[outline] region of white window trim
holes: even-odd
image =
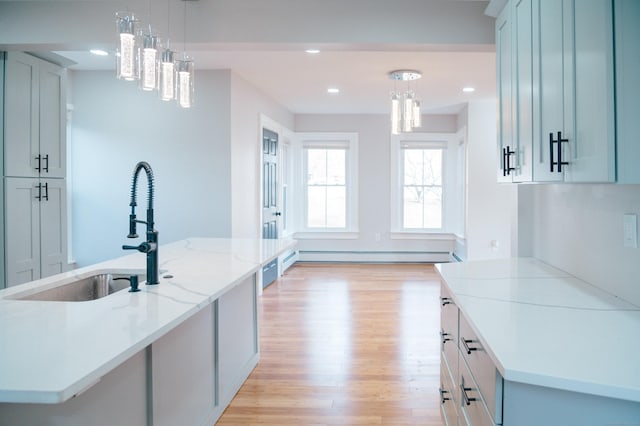
[[[454,178],[451,174],[455,171],[456,139],[456,133],[405,133],[407,134],[391,135],[390,140],[390,212],[391,222],[390,226],[392,239],[429,239],[433,236],[448,235],[450,213],[453,208],[454,197],[449,196],[454,188]],[[408,143],[418,148],[444,148],[443,163],[443,195],[442,228],[432,229],[410,229],[402,227],[402,193],[401,189],[402,179],[401,173],[402,169],[400,152],[403,143]]]
[[[358,133],[352,132],[302,132],[296,134],[297,156],[300,160],[296,162],[298,166],[297,174],[298,178],[296,179],[298,187],[296,192],[302,196],[297,197],[298,207],[295,211],[299,212],[297,231],[296,235],[305,238],[312,238],[314,234],[318,236],[324,234],[328,238],[335,238],[339,235],[347,236],[350,240],[358,231]],[[304,179],[304,151],[306,147],[329,148],[345,148],[347,152],[346,159],[347,170],[346,181],[347,200],[346,228],[307,228],[306,223],[306,187]]]

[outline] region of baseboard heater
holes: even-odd
[[[449,262],[453,260],[451,252],[443,251],[309,251],[299,250],[299,261],[324,262],[355,262],[374,263],[403,262],[410,263],[415,262],[430,263]]]

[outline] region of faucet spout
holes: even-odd
[[[130,202],[131,212],[129,216],[129,231],[128,238],[137,238],[137,224],[142,223],[146,224],[146,241],[137,246],[122,245],[124,250],[136,250],[146,253],[147,257],[147,284],[159,284],[158,261],[158,231],[154,229],[154,212],[153,208],[154,182],[153,172],[150,166],[147,162],[139,162],[134,168],[131,192],[131,200]],[[137,181],[139,173],[144,170],[147,177],[148,195],[148,204],[147,208],[146,221],[142,221],[137,219],[135,211],[137,204]]]

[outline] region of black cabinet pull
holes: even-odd
[[[449,394],[449,391],[447,391],[441,388],[439,388],[440,397],[442,405],[443,404],[445,404],[445,402],[451,399],[451,398],[444,396],[447,394]]]
[[[516,153],[514,152],[516,151],[511,151],[509,146],[507,146],[505,150],[506,160],[506,175],[510,175],[511,171],[513,171],[516,169],[510,166],[510,156]]]
[[[35,197],[39,202],[42,198],[42,187],[40,183],[38,183],[36,187],[38,190],[38,195]]]
[[[476,398],[469,397],[467,393],[468,392],[473,390],[473,388],[471,388],[465,387],[464,382],[464,377],[462,377],[462,383],[458,386],[460,386],[462,396],[464,401],[467,406],[471,405],[471,402],[476,401]]]
[[[34,158],[37,160],[38,164],[35,169],[39,172],[41,171],[41,159],[42,161],[41,155],[38,155]]]
[[[504,147],[502,150],[502,161],[503,177],[506,177],[507,175],[507,151]]]
[[[41,197],[46,201],[50,200],[49,199],[48,190],[48,183],[45,183],[44,186],[45,192],[43,196]]]
[[[557,165],[557,172],[560,173],[562,172],[562,166],[570,163],[562,160],[562,143],[566,143],[569,142],[568,139],[562,139],[562,132],[558,130],[557,135],[557,140],[554,140],[553,133],[549,134],[550,163],[550,171],[554,173],[554,165]],[[554,162],[554,144],[557,144],[556,149],[556,159]]]
[[[463,345],[466,352],[470,355],[472,351],[477,351],[478,349],[479,348],[471,347],[469,345],[470,343],[474,343],[474,340],[468,339],[463,338],[465,337],[461,337],[460,339]]]
[[[45,163],[44,168],[43,166],[43,171],[48,173],[49,171],[49,154],[45,155],[43,159],[44,159]]]
[[[441,297],[441,305],[444,306],[453,303],[451,299],[446,297]]]
[[[445,330],[442,330],[441,329],[440,334],[442,345],[449,341],[452,341],[452,339],[453,338],[447,337],[452,335],[443,331]]]

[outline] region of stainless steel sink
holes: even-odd
[[[88,301],[98,299],[124,289],[130,286],[129,278],[131,274],[122,274],[103,273],[80,279],[76,281],[23,296],[17,295],[11,299],[18,300],[59,301]],[[140,283],[145,280],[145,275],[138,275]]]

